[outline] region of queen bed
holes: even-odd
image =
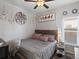
[[[57,30],[37,30],[34,32],[39,33],[46,34],[55,35],[55,41],[51,42],[48,41],[46,42],[38,40],[34,40],[30,38],[31,39],[22,40],[21,44],[20,48],[21,46],[20,50],[24,53],[27,58],[28,59],[50,59],[50,58],[54,53],[56,49],[56,45],[57,35]]]

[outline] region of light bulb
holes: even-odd
[[[35,3],[39,6],[43,6],[44,5],[44,1],[42,1],[40,0]]]

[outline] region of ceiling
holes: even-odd
[[[49,9],[47,9],[44,7],[38,7],[37,9],[33,9],[36,4],[35,2],[26,2],[23,0],[3,0],[17,6],[24,9],[34,13],[42,12],[45,11],[50,10],[56,7],[65,5],[71,3],[73,3],[79,1],[79,0],[58,0],[47,2],[46,3],[49,7]]]

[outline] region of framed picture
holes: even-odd
[[[74,14],[76,14],[78,11],[78,9],[73,9],[72,12]]]
[[[15,15],[15,19],[16,23],[21,24],[25,24],[27,19],[27,18],[25,14],[21,12],[17,12]]]
[[[41,22],[48,21],[54,21],[56,17],[55,13],[51,14],[44,15],[39,17],[39,21]]]
[[[65,11],[64,10],[63,15],[67,15],[68,13],[69,12]]]

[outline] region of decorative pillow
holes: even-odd
[[[40,38],[41,41],[46,41],[44,42],[48,41],[48,37],[47,36],[41,35]]]
[[[55,41],[55,35],[49,35],[49,39],[47,39],[51,42]]]
[[[32,39],[39,39],[42,34],[36,34],[36,33],[32,35]]]
[[[48,37],[48,41],[53,42],[55,39],[55,35],[43,35]]]

